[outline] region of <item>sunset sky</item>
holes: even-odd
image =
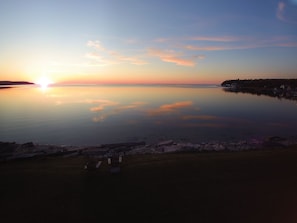
[[[0,80],[23,80],[36,82],[43,78],[55,83],[214,83],[218,84],[226,79],[265,78],[297,78],[297,0],[151,0],[147,1],[143,0],[0,0]]]

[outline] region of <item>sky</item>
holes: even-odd
[[[129,83],[166,83],[195,84],[214,83],[218,84],[227,79],[286,78],[297,78],[297,0],[152,0],[148,1],[144,0],[0,0],[0,80],[23,80],[37,82],[42,79],[55,83]]]

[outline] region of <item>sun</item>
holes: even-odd
[[[42,88],[47,88],[50,84],[54,83],[47,77],[44,76],[40,78],[39,79],[36,83]]]

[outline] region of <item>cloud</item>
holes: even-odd
[[[206,58],[206,56],[204,55],[197,55],[193,57],[201,60],[202,60]]]
[[[217,37],[197,36],[195,37],[191,37],[188,39],[196,41],[201,41],[218,42],[232,42],[240,40],[240,38],[232,36],[219,36]]]
[[[92,60],[94,62],[90,65],[101,65],[99,66],[106,65],[111,65],[123,63],[127,63],[135,65],[143,65],[148,63],[141,59],[140,60],[139,56],[128,56],[124,55],[117,51],[113,50],[109,50],[104,47],[103,46],[99,40],[91,41],[91,40],[87,42],[87,46],[96,51],[94,52],[90,52],[85,55],[85,57]]]
[[[193,104],[193,102],[191,101],[180,101],[182,102],[178,102],[170,104],[166,104],[162,105],[158,108],[154,109],[152,109],[148,111],[149,115],[154,116],[169,113],[175,112],[179,109],[192,106]]]
[[[297,42],[289,42],[285,43],[279,43],[278,46],[285,47],[297,47]]]
[[[115,60],[106,58],[100,54],[96,52],[90,52],[85,55],[85,57],[91,60],[92,62],[87,65],[96,66],[105,66],[117,64],[119,63]]]
[[[217,46],[197,46],[191,45],[187,45],[186,44],[185,49],[189,50],[202,51],[217,51],[230,49],[229,47]]]
[[[211,45],[204,46],[198,45],[186,45],[185,44],[184,49],[194,51],[215,51],[236,50],[240,50],[257,48],[272,47],[295,47],[297,46],[297,42],[295,40],[296,36],[274,36],[276,37],[271,37],[264,39],[265,38],[259,39],[250,37],[246,37],[244,42],[233,43],[229,44],[219,45],[221,46],[215,45],[217,46]]]
[[[277,15],[276,13],[277,18],[283,21],[285,20],[284,18],[284,14],[285,8],[286,6],[284,2],[279,2],[278,4],[277,11]]]
[[[171,63],[175,63],[176,65],[185,66],[195,66],[195,60],[194,62],[195,57],[192,57],[192,59],[184,59],[181,54],[176,52],[172,50],[163,50],[151,48],[152,49],[148,49],[148,54],[151,56],[157,57],[161,59],[162,61]]]
[[[97,40],[93,41],[91,41],[91,40],[87,42],[87,46],[90,47],[94,48],[98,50],[104,51],[106,49],[101,45],[100,41]]]
[[[120,54],[119,52],[115,51],[108,51],[109,55],[113,56],[116,60],[124,62],[128,62],[135,65],[143,65],[148,63],[136,57],[126,56]]]
[[[297,19],[296,14],[297,12],[296,7],[291,6],[290,9],[286,3],[281,1],[281,2],[278,3],[277,11],[276,12],[276,16],[279,20],[284,22],[293,24],[297,24]]]

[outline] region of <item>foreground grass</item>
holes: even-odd
[[[0,198],[1,222],[100,222],[104,221],[113,222],[117,219],[124,221],[153,222],[297,222],[297,147],[287,149],[225,153],[189,153],[158,155],[125,156],[120,175],[111,175],[108,170],[108,166],[105,160],[99,170],[87,171],[82,168],[86,161],[84,157],[64,158],[48,158],[9,162],[0,164]]]

